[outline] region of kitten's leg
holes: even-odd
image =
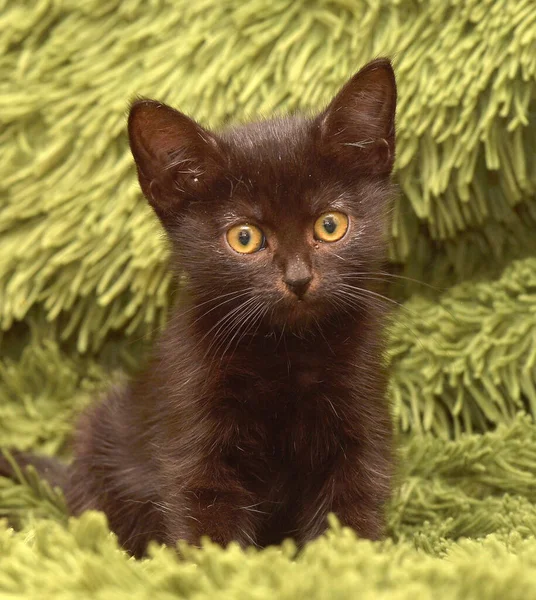
[[[386,504],[390,494],[392,465],[388,451],[382,448],[356,447],[352,449],[346,448],[344,455],[340,456],[334,468],[327,472],[323,484],[314,490],[310,489],[308,497],[304,497],[303,509],[299,519],[298,543],[304,543],[322,534],[327,527],[327,515],[331,512],[337,516],[342,525],[351,527],[360,537],[373,540],[379,539],[384,532]]]
[[[110,528],[115,532],[122,547],[139,558],[144,554],[147,544],[152,540],[163,543],[165,535],[161,504],[154,466],[141,455],[141,443],[134,446],[126,443],[120,434],[124,417],[120,405],[128,392],[111,392],[106,400],[90,407],[80,418],[76,432],[74,445],[75,457],[68,471],[69,475],[65,490],[65,495],[71,514],[78,515],[89,509],[101,510],[106,514]]]
[[[260,500],[240,483],[236,474],[226,469],[212,465],[205,469],[205,473],[213,473],[212,477],[190,481],[178,494],[168,494],[167,509],[165,514],[168,544],[175,545],[179,539],[198,546],[201,537],[206,536],[223,547],[227,546],[231,541],[236,541],[243,547],[257,544],[257,539],[261,526],[262,512],[256,509]]]

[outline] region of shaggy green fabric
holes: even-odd
[[[313,600],[363,598],[415,599],[488,598],[533,598],[536,585],[536,539],[524,539],[518,534],[493,534],[484,540],[465,540],[458,544],[443,544],[438,555],[426,553],[409,542],[378,544],[356,540],[351,531],[335,529],[323,539],[310,544],[303,554],[296,557],[292,546],[243,553],[234,546],[223,552],[208,543],[202,550],[184,549],[182,561],[168,551],[155,549],[151,560],[140,562],[129,560],[122,554],[108,534],[101,515],[88,513],[81,520],[72,520],[67,529],[43,521],[25,531],[30,539],[25,541],[9,532],[0,533],[0,587],[9,598],[21,595],[32,598],[161,599],[181,598],[201,600],[251,598],[258,600],[309,598]]]
[[[124,130],[128,102],[138,94],[168,101],[213,127],[280,112],[319,109],[358,66],[378,55],[393,55],[399,83],[397,176],[401,192],[394,209],[390,238],[390,258],[398,275],[389,349],[393,411],[400,437],[399,486],[390,507],[388,539],[378,544],[360,540],[333,521],[330,532],[297,555],[292,543],[261,551],[223,550],[208,544],[200,550],[182,547],[182,559],[168,549],[154,547],[149,560],[133,561],[118,549],[101,513],[68,520],[62,498],[28,470],[18,482],[0,481],[0,598],[264,598],[528,598],[536,596],[536,128],[536,8],[531,0],[21,0],[0,2],[0,445],[66,456],[75,415],[111,382],[139,364],[163,321],[174,294],[168,269],[168,250],[158,225],[139,192]]]
[[[536,257],[510,263],[498,280],[474,283],[463,283],[432,299],[414,296],[403,305],[395,317],[391,331],[390,351],[392,368],[391,390],[396,414],[402,430],[431,431],[443,436],[464,431],[483,431],[502,422],[509,422],[520,409],[536,416]]]

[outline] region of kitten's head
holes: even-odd
[[[294,117],[265,121],[212,133],[175,109],[151,100],[135,101],[129,116],[129,138],[143,192],[163,224],[174,247],[177,263],[187,271],[190,288],[196,301],[223,308],[256,322],[265,317],[275,324],[303,324],[339,311],[348,311],[359,304],[367,285],[384,260],[386,219],[391,197],[390,175],[395,155],[396,84],[392,67],[386,58],[368,64],[350,79],[325,110],[314,118]]]

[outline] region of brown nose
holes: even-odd
[[[312,279],[312,274],[308,266],[302,261],[296,261],[288,265],[283,279],[289,290],[291,291],[300,298],[306,293]]]
[[[309,287],[312,276],[307,277],[299,280],[294,280],[290,281],[287,279],[284,280],[287,286],[294,294],[300,298],[304,296],[305,293]]]

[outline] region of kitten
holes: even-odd
[[[123,548],[140,557],[151,539],[173,545],[180,539],[196,544],[204,534],[224,546],[233,539],[243,545],[267,546],[291,536],[300,545],[324,532],[329,511],[364,538],[377,539],[382,533],[392,471],[392,429],[386,395],[382,331],[386,313],[379,299],[384,286],[378,275],[386,254],[385,229],[393,191],[390,178],[395,152],[396,79],[388,59],[378,59],[368,64],[351,79],[322,113],[312,118],[294,116],[263,121],[212,133],[178,111],[156,101],[140,100],[132,105],[127,128],[141,188],[163,225],[172,246],[172,267],[188,275],[182,303],[175,309],[146,369],[125,389],[115,390],[85,413],[77,426],[73,463],[65,470],[49,460],[18,456],[23,463],[31,462],[55,483],[62,485],[72,513],[95,508],[104,511]]]

